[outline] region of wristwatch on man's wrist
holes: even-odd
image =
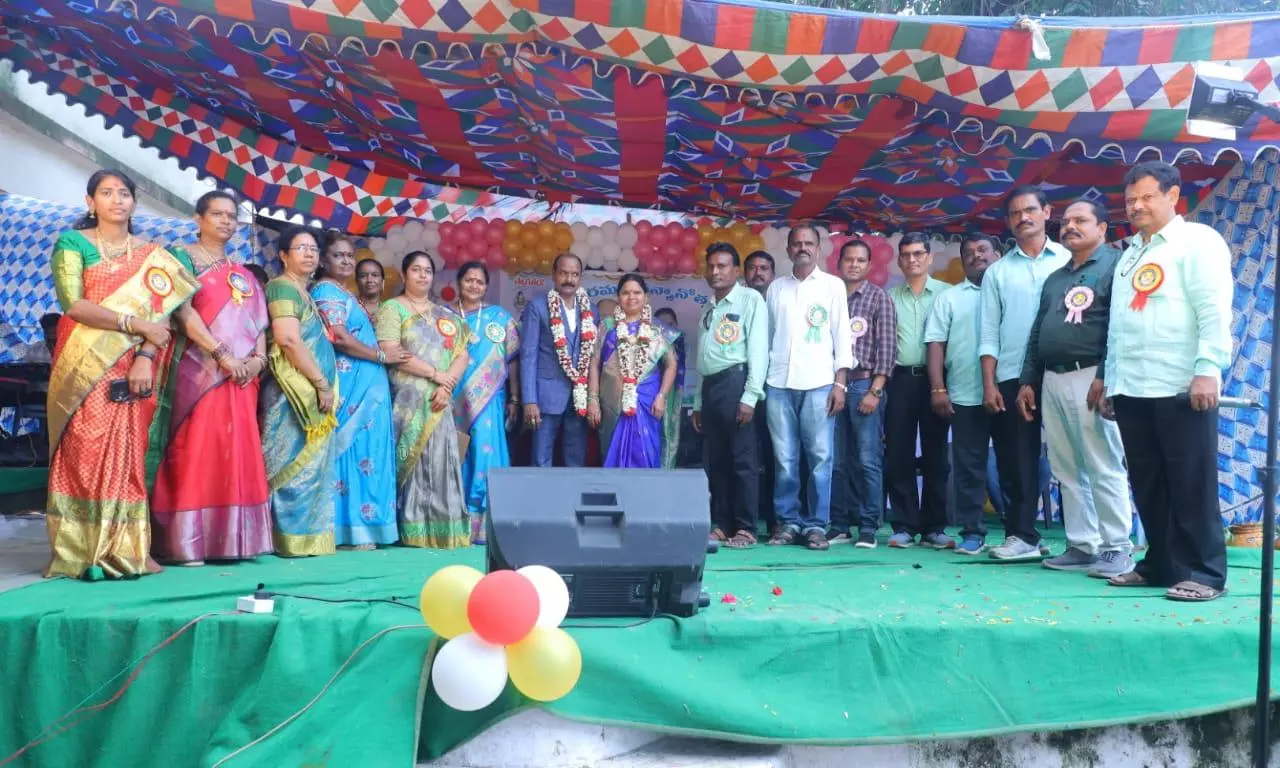
[[[868,390],[870,394],[877,398],[881,398],[883,395],[883,390],[878,388],[872,388]]]

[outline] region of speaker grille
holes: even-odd
[[[571,581],[571,613],[575,615],[605,616],[610,615],[633,615],[650,612],[654,595],[652,571],[612,571],[604,573],[575,574]]]

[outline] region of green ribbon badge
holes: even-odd
[[[827,309],[815,303],[809,307],[806,313],[806,320],[809,326],[808,330],[805,337],[805,341],[811,343],[817,343],[821,341],[820,329],[826,324],[828,317]]]

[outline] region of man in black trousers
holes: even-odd
[[[708,247],[706,257],[706,280],[713,293],[713,303],[702,312],[696,362],[701,384],[695,396],[691,423],[703,435],[703,462],[711,492],[712,538],[732,548],[744,548],[755,544],[759,501],[757,432],[752,420],[763,393],[768,363],[768,316],[764,299],[755,291],[738,284],[741,268],[739,252],[728,243],[714,243]]]

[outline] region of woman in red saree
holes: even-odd
[[[57,296],[64,314],[58,329],[49,389],[48,408],[51,452],[47,520],[53,558],[44,575],[94,579],[138,576],[157,568],[149,558],[150,538],[146,468],[148,437],[156,407],[156,377],[166,370],[170,344],[169,318],[197,291],[197,283],[187,263],[155,244],[136,241],[130,233],[130,220],[135,204],[134,183],[120,171],[98,171],[89,179],[86,201],[90,211],[74,230],[60,235],[51,258]]]
[[[265,331],[269,321],[263,288],[249,271],[229,258],[225,250],[237,227],[237,204],[230,192],[208,192],[195,203],[199,240],[186,249],[173,249],[188,256],[201,287],[190,304],[208,329],[217,345],[210,352],[193,343],[175,351],[166,401],[170,406],[165,433],[167,448],[157,439],[151,447],[163,457],[152,495],[153,553],[159,561],[199,566],[206,560],[244,560],[272,551],[271,523],[266,476],[257,414],[260,375],[267,367]]]

